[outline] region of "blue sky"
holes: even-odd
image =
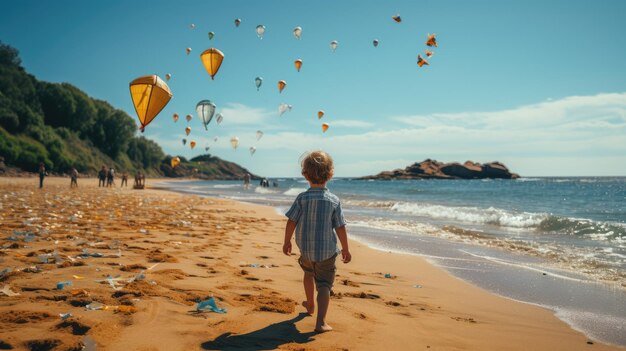
[[[72,83],[96,98],[104,100],[136,117],[128,89],[129,81],[144,74],[173,75],[168,83],[175,97],[146,129],[145,136],[158,142],[168,154],[193,157],[210,145],[212,154],[238,163],[259,174],[271,176],[298,176],[298,157],[305,151],[319,148],[329,151],[335,159],[337,176],[363,175],[400,167],[431,157],[443,161],[502,161],[521,175],[626,175],[626,29],[624,1],[329,1],[186,1],[182,4],[171,1],[5,1],[0,12],[0,40],[19,49],[26,70],[43,80]],[[206,132],[194,112],[197,101],[210,98],[225,117],[221,126],[212,121]],[[214,81],[209,78],[198,55],[211,46],[225,52],[224,62]],[[436,33],[439,45],[428,66],[417,68],[416,55],[424,52],[427,33]],[[186,114],[194,114],[191,137],[200,145],[193,150],[182,146]],[[293,104],[293,110],[278,117],[279,103]],[[232,150],[228,141],[232,135],[241,138],[240,148]],[[267,26],[262,41],[254,31],[258,23]],[[291,33],[296,25],[303,28],[302,40],[296,40]],[[253,85],[256,75],[265,78],[259,93]],[[301,72],[296,72],[292,62],[299,57],[304,62]],[[283,78],[288,85],[280,95],[275,84]],[[333,39],[340,43],[334,54],[328,45]],[[322,121],[331,124],[328,133],[321,133]],[[396,24],[390,17],[399,13],[404,21]],[[182,118],[175,124],[170,116],[176,111]],[[319,122],[316,113],[320,108],[327,113]],[[255,132],[260,129],[266,134],[257,142]],[[258,148],[253,157],[247,152],[250,146]],[[243,21],[237,29],[233,22],[236,17]],[[208,40],[208,31],[216,32],[214,40]],[[373,38],[381,41],[377,49],[372,46]],[[188,57],[184,52],[187,47],[194,49]]]

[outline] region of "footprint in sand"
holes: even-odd
[[[363,292],[359,292],[361,293],[344,293],[339,296],[343,296],[356,298],[367,299],[379,299],[380,297],[379,295]]]
[[[472,318],[456,317],[449,317],[452,319],[460,322],[473,323],[478,323],[477,321]]]
[[[44,339],[40,340],[34,340],[26,341],[25,344],[29,350],[52,350],[56,348],[62,344],[61,340],[55,339]]]
[[[73,335],[85,335],[91,328],[91,327],[81,323],[77,321],[64,321],[56,325],[56,329],[71,329]]]
[[[256,307],[253,309],[257,311],[270,312],[274,312],[284,314],[294,313],[296,304],[295,301],[288,298],[282,297],[277,293],[273,294],[273,296],[266,295],[262,295],[254,296],[256,295],[240,296],[234,300],[244,302],[251,304]]]
[[[0,315],[0,323],[21,324],[32,323],[36,323],[50,319],[54,319],[54,317],[48,313],[44,312],[26,311],[16,311],[12,310],[4,312]]]
[[[342,284],[347,286],[356,287],[360,287],[360,285],[359,284],[349,280],[350,279],[344,279],[343,281],[342,279]]]

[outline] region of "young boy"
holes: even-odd
[[[334,170],[332,157],[323,151],[314,151],[307,154],[302,161],[302,174],[311,186],[307,191],[299,194],[286,215],[288,219],[285,232],[283,251],[286,255],[290,255],[292,250],[291,239],[295,229],[296,243],[300,250],[301,255],[298,261],[304,272],[303,282],[306,298],[303,304],[309,314],[313,314],[315,310],[314,291],[314,284],[317,288],[317,304],[318,310],[315,331],[320,332],[326,332],[332,330],[325,320],[330,300],[330,294],[334,281],[336,269],[335,262],[338,253],[337,246],[337,237],[342,245],[341,255],[344,263],[349,263],[351,259],[347,237],[346,226],[339,199],[325,187],[327,182],[332,178]]]

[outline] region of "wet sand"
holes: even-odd
[[[79,189],[69,189],[69,178],[48,178],[40,191],[37,178],[0,178],[0,300],[0,349],[51,350],[81,350],[85,344],[96,344],[99,350],[274,350],[415,350],[428,349],[451,350],[606,350],[618,348],[593,342],[558,319],[548,310],[502,298],[455,278],[418,257],[377,251],[352,240],[353,263],[340,263],[328,318],[335,331],[322,334],[313,333],[315,318],[304,314],[301,270],[296,261],[297,256],[285,257],[281,251],[285,219],[272,208],[220,199],[210,199],[158,190],[98,189],[96,179],[79,179]],[[196,311],[197,302],[211,298],[228,313]],[[72,313],[64,320],[59,314]]]

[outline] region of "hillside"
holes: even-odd
[[[137,127],[132,117],[104,101],[92,98],[76,87],[67,83],[51,83],[38,80],[24,70],[17,49],[0,42],[0,174],[14,175],[20,172],[36,172],[41,161],[49,172],[55,174],[65,174],[74,166],[81,174],[94,175],[103,165],[133,174],[140,170],[149,176],[194,177],[205,179],[239,179],[248,171],[235,164],[207,155],[198,157],[190,161],[184,160],[178,169],[173,172],[169,164],[171,157],[166,155],[157,143],[142,136],[137,136]]]
[[[217,157],[208,154],[195,157],[190,160],[180,157],[181,163],[173,170],[170,165],[171,156],[167,156],[165,160],[161,165],[160,169],[166,177],[190,177],[202,179],[208,179],[235,180],[242,179],[246,173],[250,173],[253,179],[260,179],[261,177],[252,173],[251,172],[235,163],[223,160]]]

